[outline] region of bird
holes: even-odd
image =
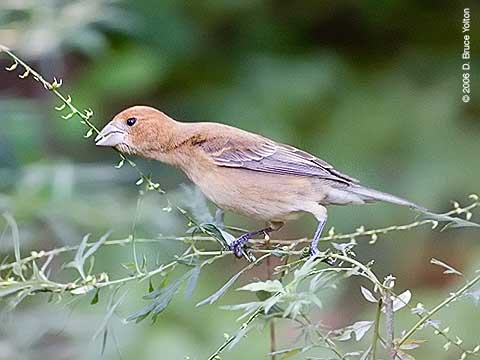
[[[365,204],[380,201],[405,206],[422,211],[427,209],[405,199],[361,185],[358,180],[339,171],[325,161],[305,151],[229,125],[212,122],[179,122],[154,107],[136,105],[119,112],[98,134],[95,140],[97,146],[113,147],[122,153],[152,159],[181,169],[186,175],[218,208],[265,222],[267,226],[259,230],[244,233],[228,245],[236,257],[241,257],[245,246],[249,240],[261,234],[267,235],[280,229],[286,222],[297,219],[305,213],[310,213],[317,219],[317,225],[309,250],[311,257],[319,254],[318,243],[327,220],[327,205]]]

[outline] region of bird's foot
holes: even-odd
[[[314,257],[312,258],[323,257],[324,255],[325,254],[321,252],[316,248],[308,247],[304,247],[302,250],[301,258]]]
[[[334,266],[336,264],[336,260],[330,256],[328,251],[326,252],[322,252],[316,248],[309,247],[307,252],[307,248],[304,249],[304,253],[303,257],[307,257],[307,256],[315,258],[321,258],[321,262],[323,262],[330,266]]]
[[[312,257],[317,257],[323,254],[315,247],[310,247],[309,250],[309,256]]]
[[[326,257],[328,258],[325,258],[321,261],[323,262],[330,266],[334,266],[336,264],[336,260],[331,257]]]
[[[251,234],[247,233],[242,235],[233,241],[229,246],[230,250],[233,251],[234,255],[238,258],[242,257],[244,252],[244,248],[246,244],[250,239],[250,235]]]

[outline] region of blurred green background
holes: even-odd
[[[465,5],[472,9],[473,69],[480,67],[480,3],[448,1],[332,1],[136,0],[126,1],[90,0],[2,0],[0,4],[0,41],[26,59],[48,79],[63,78],[63,91],[72,95],[76,106],[95,110],[93,121],[99,128],[123,108],[136,104],[152,105],[181,121],[218,121],[252,131],[312,152],[368,185],[407,198],[438,212],[450,209],[452,199],[465,203],[468,194],[480,191],[480,93],[475,69],[472,73],[472,98],[468,105],[461,101],[461,52],[463,47],[461,22]],[[134,220],[138,193],[135,174],[130,168],[114,169],[117,155],[82,138],[84,130],[75,118],[65,122],[54,109],[55,99],[31,79],[20,80],[12,73],[0,71],[0,210],[12,213],[19,225],[23,256],[34,250],[79,243],[85,233],[101,234],[112,228],[114,238],[127,238]],[[235,314],[214,306],[195,308],[194,304],[220,287],[244,262],[228,259],[203,272],[193,300],[178,296],[156,323],[123,324],[120,318],[139,308],[147,284],[132,289],[114,324],[115,341],[110,341],[102,358],[100,340],[91,340],[104,315],[107,295],[95,306],[89,306],[89,299],[53,304],[41,295],[24,303],[12,313],[2,315],[0,327],[0,359],[184,359],[204,359],[223,342],[223,333],[236,331]],[[379,274],[395,273],[399,289],[412,289],[415,302],[433,303],[459,283],[428,262],[434,256],[469,274],[480,265],[478,231],[468,230],[431,231],[423,229],[381,237],[375,246],[361,243],[356,252],[361,260],[374,259]],[[411,222],[414,214],[405,209],[381,205],[330,209],[329,225],[344,233],[363,225],[374,227]],[[373,314],[352,281],[346,281],[344,287],[328,294],[325,309],[315,317],[336,328]],[[184,219],[162,210],[167,204],[162,196],[146,195],[136,229],[141,236],[183,235],[187,228]],[[465,299],[438,316],[468,343],[480,341],[480,308]],[[176,202],[189,201],[181,184],[189,181],[175,169],[138,160],[140,167],[150,170]],[[267,331],[251,332],[225,359],[264,358],[268,350]],[[131,260],[129,249],[102,249],[97,264],[99,271],[125,275],[120,264]],[[431,342],[415,352],[419,359],[451,359],[431,331],[424,330],[420,335]],[[307,217],[282,229],[278,236],[285,239],[309,236],[314,232],[314,220]],[[157,254],[161,260],[170,259],[184,247],[167,243],[139,250]],[[280,323],[279,343],[286,346],[295,342],[295,330]],[[0,236],[0,257],[12,253],[10,233]],[[227,224],[252,228],[259,225],[228,213]],[[239,294],[229,294],[221,303],[238,303]],[[416,319],[408,314],[398,322],[399,329]],[[2,68],[11,63],[3,55],[0,59]],[[249,277],[264,277],[262,268]]]

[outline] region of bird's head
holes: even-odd
[[[119,113],[103,128],[95,139],[96,146],[104,146],[113,147],[123,153],[143,156],[152,158],[152,154],[157,153],[166,147],[171,139],[173,128],[177,122],[155,108],[145,106],[134,106],[124,110]]]

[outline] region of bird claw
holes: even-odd
[[[330,257],[328,257],[322,260],[322,262],[323,262],[330,266],[334,266],[336,264],[336,260]]]
[[[316,248],[310,247],[308,252],[310,257],[317,257],[321,255],[321,252]]]
[[[328,257],[328,253],[322,252],[316,248],[314,248],[310,247],[309,249],[305,248],[302,257],[307,257],[307,256],[315,258],[321,258],[321,260],[320,261],[325,263],[330,266],[334,266],[336,264],[336,260],[329,256]]]
[[[243,249],[243,245],[241,245],[235,242],[230,248],[233,252],[234,254],[237,258],[241,258],[242,257]]]
[[[239,237],[235,240],[229,245],[230,250],[232,251],[237,258],[241,258],[244,254],[244,247],[250,238],[245,234]]]

